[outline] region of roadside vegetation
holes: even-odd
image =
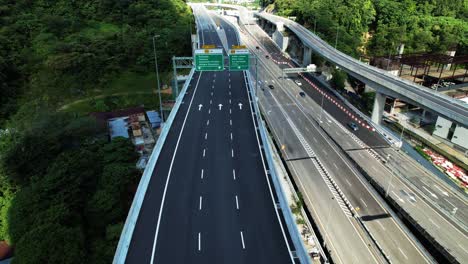
[[[349,1],[338,0],[263,0],[263,6],[268,6],[280,15],[285,16],[295,16],[299,22],[311,30],[316,30],[317,34],[328,42],[334,45],[338,31],[338,49],[357,58],[364,56],[385,56],[390,54],[395,55],[400,44],[405,44],[405,53],[416,53],[420,52],[439,53],[454,50],[459,54],[468,54],[468,6],[464,0],[356,0]]]
[[[112,259],[140,174],[135,168],[137,156],[130,141],[122,138],[109,143],[105,132],[87,114],[92,111],[105,111],[141,105],[156,107],[158,99],[154,93],[156,86],[152,40],[152,35],[160,35],[157,40],[158,60],[163,82],[169,84],[170,56],[185,55],[190,51],[190,27],[191,11],[183,0],[149,0],[127,1],[92,0],[74,1],[62,0],[52,1],[0,0],[0,240],[5,240],[16,249],[13,263],[111,263]]]

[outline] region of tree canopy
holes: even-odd
[[[443,52],[456,49],[459,54],[466,54],[468,45],[468,25],[467,21],[468,5],[462,0],[356,0],[349,1],[343,0],[274,0],[275,10],[281,15],[296,16],[299,22],[312,30],[316,27],[317,34],[329,42],[334,44],[337,33],[338,35],[338,48],[346,53],[356,57],[363,55],[388,55],[389,52],[395,54],[399,44],[405,44],[405,51],[409,53],[416,52]]]

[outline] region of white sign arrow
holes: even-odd
[[[242,103],[237,104],[239,105],[240,110],[242,110]]]
[[[204,105],[200,104],[199,104],[198,108],[199,106],[199,112],[203,106]]]
[[[223,105],[221,104],[217,105],[219,106],[219,109],[220,111]]]

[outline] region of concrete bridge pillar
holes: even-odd
[[[385,105],[386,97],[385,95],[376,91],[376,92],[373,109],[372,114],[372,121],[377,124],[381,124],[382,118],[383,113]]]
[[[303,59],[302,63],[304,67],[310,64],[311,64],[312,49],[306,46],[304,46],[303,49]]]

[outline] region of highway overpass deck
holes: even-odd
[[[431,197],[430,193],[440,193],[440,190],[447,190],[440,184],[428,179],[422,180],[428,191],[427,195],[422,195],[407,183],[394,178],[390,190],[390,196],[401,204],[419,223],[447,249],[459,259],[463,259],[466,247],[466,232],[458,230],[459,228],[434,209],[428,201],[427,196]],[[334,109],[336,105],[330,103],[325,100],[322,127],[341,147],[345,151],[360,163],[371,176],[376,178],[384,186],[388,186],[389,181],[393,176],[392,172],[385,165],[380,162],[362,145],[362,141],[375,146],[384,140],[374,137],[379,134],[363,129],[356,131],[350,131],[344,127],[351,119],[342,119],[344,115],[341,110]],[[298,86],[290,80],[285,81],[288,88],[283,91],[290,94],[290,101],[286,95],[279,95],[279,102],[287,107],[293,108],[297,105],[313,123],[317,123],[321,115],[320,107],[322,94],[318,93],[315,88],[299,76],[292,76],[302,80],[302,85]],[[273,55],[269,60],[265,60],[266,65],[270,65],[273,73],[269,77],[276,87],[284,84],[283,80],[279,78],[281,73],[277,64],[281,67],[287,59],[278,53],[276,48],[269,39],[258,39],[256,45],[269,47],[268,51],[260,49],[262,59],[265,54]],[[450,195],[448,203],[441,199],[433,199],[442,204],[456,203],[461,209],[466,208],[466,201],[461,200],[455,195]],[[414,162],[405,166],[404,171],[414,178],[422,173],[422,168],[415,168]],[[369,207],[367,200],[361,201],[359,197],[354,197],[359,199],[355,204],[362,210]],[[325,162],[329,162],[328,167],[332,169],[338,164],[331,164],[335,159],[330,159],[328,148],[323,148],[327,152]],[[356,185],[348,178],[341,178],[341,186]],[[301,129],[308,120],[304,117],[298,121]],[[291,109],[291,116],[296,116],[302,114],[296,109]],[[344,170],[338,170],[336,175],[350,175]],[[305,91],[308,96],[304,98],[298,97],[300,91]],[[305,126],[303,134],[311,134],[311,129]],[[287,149],[290,139],[282,139]],[[317,144],[316,139],[310,139],[311,144]],[[355,191],[357,196],[361,195],[361,191]],[[277,87],[272,93],[280,91]],[[411,162],[405,159],[404,164]],[[256,26],[247,27],[248,29],[255,28]],[[363,140],[355,140],[356,136]],[[404,203],[399,200],[404,198]],[[261,72],[261,78],[265,78]],[[326,113],[330,110],[330,114]]]
[[[368,204],[359,213],[366,219],[376,218],[367,224],[374,232],[380,243],[383,243],[387,253],[395,263],[404,263],[408,261],[416,263],[424,263],[428,261],[425,255],[420,253],[418,249],[399,227],[388,213],[354,175],[354,173],[338,155],[339,155],[316,129],[301,113],[297,103],[289,98],[287,93],[283,92],[282,81],[277,75],[279,68],[273,73],[270,65],[265,70],[263,65],[271,62],[262,53],[258,56],[264,61],[259,64],[259,78],[261,82],[258,91],[260,102],[270,127],[277,138],[285,148],[283,154],[299,188],[304,195],[304,199],[325,237],[327,243],[332,252],[333,259],[338,263],[362,263],[366,258],[368,262],[382,262],[375,248],[367,246],[372,243],[357,222],[351,215],[350,211],[343,207],[343,201],[334,196],[334,192],[311,161],[315,153],[323,160],[326,167],[336,179],[340,180],[339,185],[343,187],[343,192],[350,194],[352,205]],[[247,37],[245,41],[253,51],[259,43],[255,43]],[[381,226],[387,227],[387,232],[381,232]],[[347,175],[349,179],[344,179],[340,175]],[[273,85],[275,89],[269,89],[268,85]],[[354,184],[351,189],[347,182]],[[351,245],[348,241],[355,241]]]
[[[125,263],[293,263],[290,242],[275,207],[276,203],[263,162],[248,97],[244,72],[197,72],[193,77],[183,103],[176,116],[149,183],[132,237]],[[203,11],[193,9],[197,17],[198,30],[203,43],[221,46],[215,27]],[[246,107],[239,108],[239,102]]]
[[[468,127],[468,107],[458,100],[438,93],[430,89],[418,85],[390,74],[382,70],[361,62],[335,49],[304,27],[299,24],[288,19],[262,12],[254,14],[275,24],[281,22],[301,39],[306,46],[311,48],[323,57],[339,66],[350,74],[364,82],[380,92],[396,98],[401,98],[411,103],[431,110],[454,121]]]

